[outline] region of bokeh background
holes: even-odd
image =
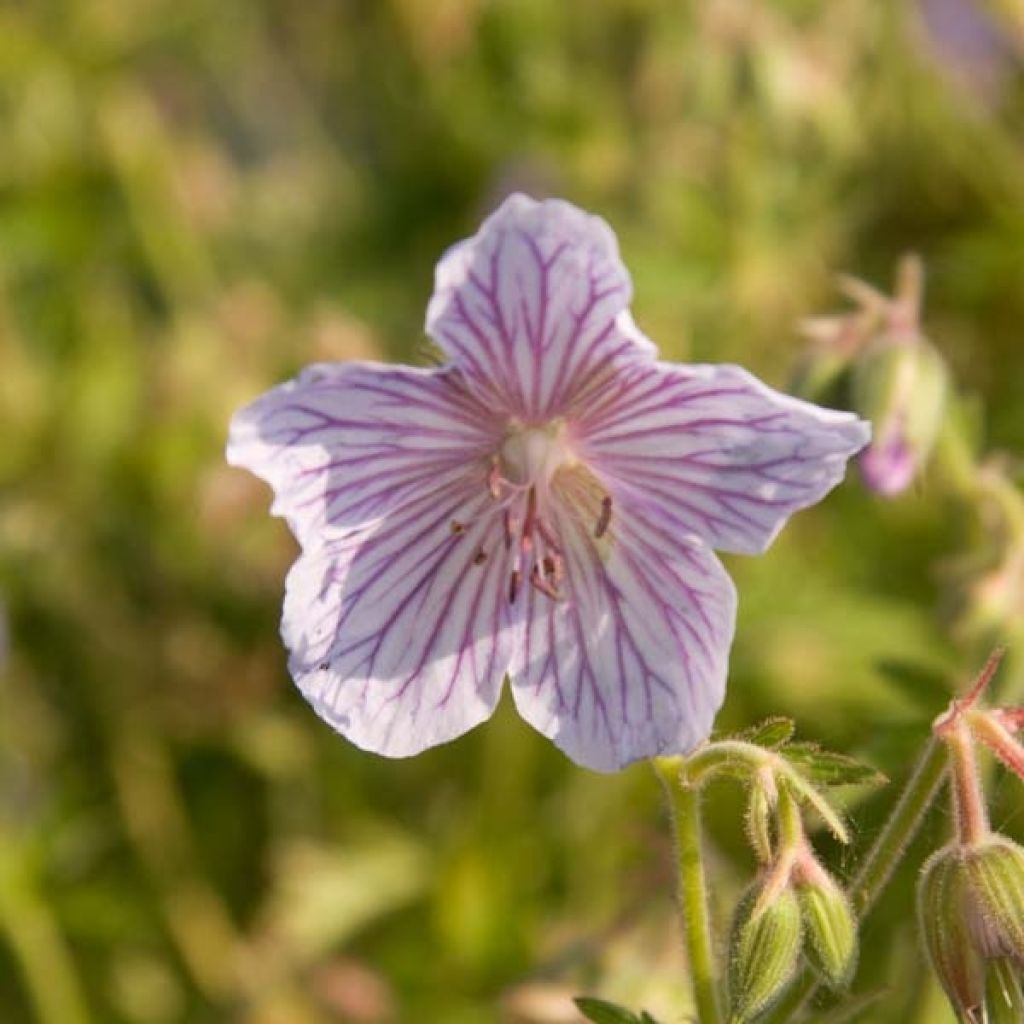
[[[738,361],[785,388],[805,349],[798,321],[840,305],[833,275],[848,270],[887,288],[898,255],[913,248],[929,269],[925,326],[953,368],[979,447],[1024,453],[1024,20],[1014,0],[922,0],[916,3],[587,0],[9,0],[0,4],[0,593],[5,617],[0,685],[0,1019],[10,1024],[570,1022],[572,993],[602,994],[679,1023],[690,1012],[671,894],[671,851],[654,776],[643,764],[611,778],[577,769],[503,705],[494,721],[462,740],[409,761],[389,762],[353,749],[313,717],[289,682],[276,632],[284,574],[296,551],[262,484],[222,462],[227,421],[235,408],[314,359],[424,360],[422,321],[435,259],[511,189],[565,196],[612,221],[636,282],[636,319],[673,360]],[[819,844],[841,876],[871,839],[933,716],[997,637],[1021,636],[1024,583],[985,562],[985,525],[929,475],[889,503],[865,491],[854,474],[824,505],[800,514],[765,557],[727,559],[740,587],[741,611],[723,730],[779,713],[796,717],[802,735],[871,760],[895,781],[886,791],[848,794],[858,822],[853,852]],[[912,919],[914,870],[949,828],[940,806],[867,930],[858,994],[883,993],[859,1019],[939,1024],[949,1018],[922,965]],[[752,867],[740,833],[740,795],[723,784],[709,798],[715,908],[722,926]],[[995,821],[1013,833],[1024,825],[1020,784],[994,775]],[[1024,697],[1023,657],[1012,654],[1002,685]]]

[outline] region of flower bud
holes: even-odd
[[[804,873],[804,878],[798,883],[797,890],[807,940],[805,951],[809,961],[831,987],[838,988],[845,986],[853,973],[858,947],[856,922],[847,897],[833,878],[815,860],[812,871]]]
[[[968,1020],[980,1020],[985,1000],[985,963],[974,944],[969,924],[970,886],[962,855],[962,847],[947,846],[937,852],[925,863],[918,883],[917,902],[919,924],[930,961],[946,994],[959,1016]]]
[[[874,431],[872,443],[861,457],[861,470],[867,485],[879,494],[891,496],[905,490],[928,458],[941,425],[946,406],[948,379],[946,366],[940,354],[925,338],[915,334],[910,336],[881,335],[866,349],[855,366],[853,379],[854,399],[857,410],[871,420]]]
[[[1007,957],[1019,965],[1024,965],[1024,849],[1003,836],[993,836],[983,844],[966,851],[963,862],[970,890],[968,923],[975,946],[985,958]]]
[[[753,1019],[776,1000],[783,992],[795,974],[802,945],[802,926],[799,902],[795,892],[788,886],[766,900],[759,899],[764,894],[760,886],[755,886],[740,903],[734,920],[730,962],[730,987],[732,995],[734,1020],[743,1022]]]

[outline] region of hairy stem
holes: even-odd
[[[671,819],[675,843],[678,895],[687,954],[691,973],[699,1024],[722,1024],[723,1020],[719,999],[719,985],[714,953],[701,839],[699,790],[680,783],[678,776],[681,760],[677,758],[659,758],[654,761],[655,770],[663,786]]]
[[[849,896],[859,919],[865,918],[885,887],[909,844],[913,839],[943,780],[948,765],[945,744],[933,737],[928,742],[885,825],[865,857],[850,886]],[[806,970],[766,1020],[766,1024],[780,1024],[794,1019],[808,1000],[815,994],[818,986],[813,975]]]
[[[916,834],[925,814],[933,802],[946,773],[947,757],[943,744],[932,737],[928,742],[890,817],[864,859],[851,885],[849,895],[859,918],[866,916],[888,882],[907,847]]]
[[[966,725],[961,721],[945,738],[949,754],[950,774],[950,790],[953,814],[959,843],[972,848],[982,843],[989,833],[988,817],[972,739]]]

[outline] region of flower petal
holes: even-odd
[[[699,542],[678,539],[657,523],[644,508],[616,510],[612,529],[598,542],[587,525],[594,522],[596,507],[582,513],[577,497],[566,495],[567,507],[550,512],[564,552],[566,600],[555,601],[531,587],[526,593],[526,618],[510,674],[513,697],[521,715],[579,764],[600,771],[614,771],[635,760],[667,753],[685,753],[707,737],[724,694],[729,650],[734,629],[736,600],[733,584],[714,554]]]
[[[506,602],[508,559],[498,512],[481,488],[465,488],[413,498],[377,524],[361,527],[303,555],[289,573],[281,633],[290,652],[289,669],[305,697],[324,720],[359,747],[392,757],[408,756],[459,736],[492,714],[512,654],[514,609]],[[466,526],[453,533],[452,521]]]
[[[560,412],[570,396],[619,361],[653,357],[657,350],[636,328],[627,309],[633,291],[630,278],[620,259],[615,235],[604,221],[560,200],[535,201],[523,195],[513,195],[485,222],[475,236],[451,248],[437,266],[434,294],[427,309],[426,330],[463,371],[482,398],[527,421],[538,421]]]
[[[485,459],[495,448],[498,431],[493,418],[468,392],[460,373],[455,369],[423,370],[362,363],[341,363],[310,366],[297,379],[277,387],[238,412],[232,420],[227,455],[229,463],[247,468],[268,482],[276,492],[272,512],[285,517],[302,545],[322,542],[330,532],[376,521],[415,497],[446,490],[465,477],[474,459]],[[486,465],[482,462],[477,477],[480,488],[485,486]]]
[[[818,501],[843,478],[847,460],[869,441],[870,425],[851,414],[825,409],[774,391],[738,366],[679,366],[660,363],[626,368],[592,400],[574,423],[575,448],[619,499],[630,495],[660,509],[664,522],[682,534],[695,535],[715,547],[739,553],[760,553],[766,549],[792,513]]]

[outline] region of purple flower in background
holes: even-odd
[[[358,746],[389,756],[407,756],[457,737],[493,714],[506,674],[521,715],[581,765],[608,772],[642,757],[689,750],[708,735],[723,696],[737,601],[732,583],[711,548],[754,554],[766,548],[791,513],[821,499],[843,476],[847,459],[869,440],[866,423],[777,393],[735,366],[687,366],[664,364],[630,316],[631,283],[609,226],[563,201],[537,202],[519,194],[508,199],[474,236],[449,250],[439,264],[425,328],[451,361],[432,370],[357,363],[315,365],[239,412],[232,424],[227,458],[268,480],[276,493],[272,511],[286,518],[304,550],[288,577],[282,629],[295,681],[319,715]]]

